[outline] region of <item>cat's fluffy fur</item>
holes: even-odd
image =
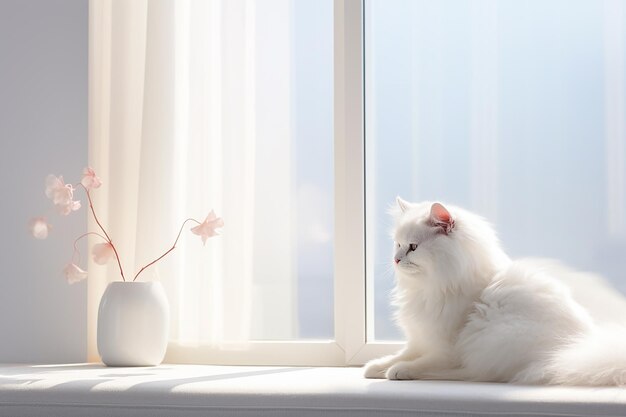
[[[369,378],[410,379],[454,379],[510,382],[528,384],[612,385],[626,384],[626,330],[619,321],[626,323],[626,301],[597,276],[571,270],[553,261],[528,259],[512,261],[503,251],[492,227],[481,217],[457,207],[428,202],[413,204],[399,199],[395,212],[394,251],[396,282],[394,301],[397,308],[396,320],[404,331],[407,341],[405,348],[397,354],[371,361],[365,366],[365,376]]]

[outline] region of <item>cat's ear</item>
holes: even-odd
[[[430,220],[433,225],[439,227],[446,234],[450,233],[454,227],[454,220],[449,212],[442,204],[438,203],[433,203],[431,207],[430,216]]]
[[[400,211],[404,213],[405,212],[409,209],[411,204],[408,202],[402,199],[401,197],[397,196],[396,200],[398,208],[400,209]]]

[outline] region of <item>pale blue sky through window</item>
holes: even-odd
[[[601,273],[626,292],[625,137],[625,99],[626,5],[623,1],[563,0],[498,1],[494,0],[366,0],[366,118],[368,247],[370,279],[374,280],[375,336],[378,340],[403,338],[392,322],[388,295],[392,287],[390,221],[386,211],[398,194],[411,201],[437,200],[459,205],[480,213],[494,223],[508,253],[514,257],[533,256],[557,258],[573,266]]]

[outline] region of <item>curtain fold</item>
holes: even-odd
[[[135,272],[171,247],[182,222],[190,216],[202,221],[212,208],[226,223],[222,236],[208,240],[204,247],[198,237],[184,230],[176,250],[137,279],[162,281],[171,306],[171,341],[188,345],[207,345],[242,350],[250,339],[292,339],[297,333],[294,227],[295,218],[290,113],[293,97],[289,71],[291,65],[290,0],[237,1],[154,0],[146,1],[90,0],[89,162],[106,183],[94,195],[97,213],[119,249],[127,280],[132,280]],[[98,302],[108,282],[119,278],[115,263],[102,267],[89,263],[89,360],[97,360],[96,329]],[[90,231],[98,227],[91,221]]]
[[[94,203],[100,222],[105,225],[119,252],[123,253],[121,261],[126,274],[131,274],[134,268],[135,232],[137,213],[143,105],[145,52],[147,13],[147,1],[122,2],[118,1],[90,1],[89,17],[89,163],[98,170],[99,175],[107,181],[107,185],[93,194]],[[90,274],[88,288],[88,360],[98,360],[95,343],[98,300],[109,282],[120,276],[116,265],[110,264],[105,267],[98,267],[90,260],[88,268]],[[88,223],[90,231],[99,230],[91,215]],[[89,237],[89,247],[99,242],[97,238]]]

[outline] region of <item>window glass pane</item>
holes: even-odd
[[[293,81],[293,108],[292,135],[295,149],[293,163],[295,178],[294,196],[296,200],[297,254],[297,305],[298,325],[295,337],[301,339],[334,339],[334,333],[334,272],[333,249],[334,233],[333,216],[334,210],[333,143],[333,0],[292,0],[292,17],[291,26],[293,33],[292,49]]]
[[[398,194],[410,201],[437,200],[459,205],[481,214],[494,223],[505,248],[512,257],[533,256],[557,258],[573,266],[602,273],[624,292],[626,286],[625,192],[626,180],[626,112],[625,101],[626,3],[621,1],[561,0],[498,1],[494,0],[365,0],[366,147],[368,284],[372,290],[374,332],[367,337],[382,340],[403,338],[391,319],[390,293],[393,283],[390,230],[391,222],[386,212]]]
[[[254,286],[252,316],[252,338],[256,340],[307,339],[314,338],[333,339],[333,130],[332,123],[333,63],[332,0],[264,0],[256,3],[255,42],[256,90],[257,179],[268,178],[268,182],[257,190],[256,205],[263,216],[256,219],[259,228],[265,230],[255,242],[253,265]],[[288,178],[283,173],[272,179],[264,173],[275,172],[277,166],[287,167]],[[275,181],[288,182],[287,189],[278,189],[291,195],[276,195]],[[286,281],[277,276],[287,265],[289,269]],[[283,134],[286,139],[285,143],[271,139]],[[287,235],[271,233],[277,230],[288,231]],[[289,299],[290,307],[284,304]],[[291,149],[285,153],[285,146]]]

